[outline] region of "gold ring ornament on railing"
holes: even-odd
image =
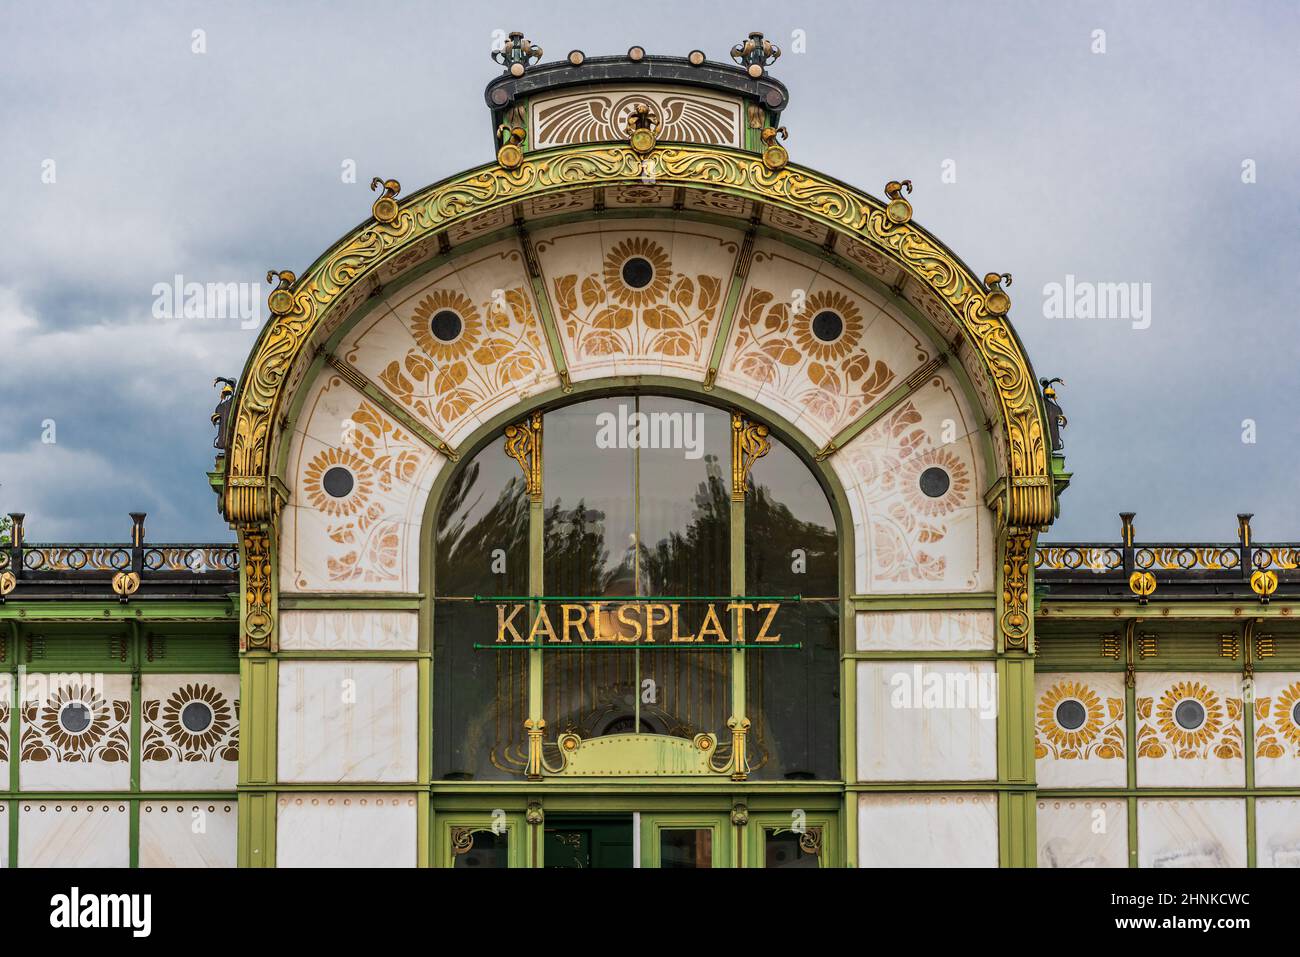
[[[491,51],[491,59],[505,67],[512,77],[522,77],[528,67],[539,61],[543,54],[543,48],[528,41],[520,31],[512,31],[500,49]]]
[[[273,315],[279,316],[287,315],[292,312],[294,303],[291,288],[296,279],[296,274],[287,270],[277,272],[273,270],[267,272],[267,283],[279,282],[278,286],[268,295],[268,305]]]
[[[1134,571],[1129,578],[1129,588],[1138,598],[1140,603],[1145,604],[1147,600],[1155,591],[1157,587],[1157,582],[1154,575],[1150,572],[1142,571]]]
[[[910,202],[902,196],[904,191],[909,194],[913,191],[912,181],[908,180],[891,181],[885,185],[885,194],[890,201],[886,208],[886,214],[890,221],[896,225],[902,225],[911,220],[913,210]]]
[[[112,588],[124,604],[129,597],[137,592],[141,582],[140,575],[135,572],[117,572],[112,579]]]
[[[627,118],[625,126],[632,149],[639,154],[644,156],[655,149],[660,122],[659,118],[650,108],[648,104],[639,103],[632,109]]]
[[[778,136],[783,140],[788,139],[788,131],[786,127],[782,126],[777,128],[769,127],[764,128],[760,134],[760,139],[766,145],[761,158],[767,168],[776,171],[785,167],[789,160],[789,155],[787,150],[776,142]]]
[[[496,130],[497,137],[501,144],[497,154],[497,160],[501,167],[508,170],[517,169],[523,162],[523,145],[526,135],[526,130],[521,126],[512,126],[507,123],[501,123]]]
[[[0,603],[8,595],[16,589],[17,585],[17,580],[15,575],[10,571],[4,571],[0,576]]]
[[[1276,572],[1272,571],[1261,571],[1257,570],[1250,576],[1250,587],[1260,597],[1261,603],[1267,603],[1272,595],[1276,592],[1279,582]]]
[[[397,220],[398,212],[398,205],[396,198],[402,188],[400,182],[394,179],[384,180],[376,176],[371,182],[370,187],[372,191],[382,188],[383,192],[381,196],[377,198],[372,206],[372,214],[375,220],[387,226]]]
[[[1010,273],[1000,273],[990,272],[985,275],[984,284],[989,290],[985,298],[985,305],[988,312],[993,315],[1006,315],[1009,311],[1011,304],[1010,296],[1001,288],[1003,284],[1009,287],[1012,283],[1012,277]]]

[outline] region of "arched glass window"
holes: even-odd
[[[528,764],[529,680],[540,678],[540,713],[545,722],[544,747],[555,754],[560,736],[660,735],[693,740],[710,732],[729,747],[728,721],[739,701],[752,729],[746,751],[751,776],[762,779],[832,779],[838,777],[838,552],[833,512],[823,490],[804,461],[777,440],[753,465],[743,503],[733,501],[733,416],[724,410],[679,398],[628,394],[587,400],[547,411],[541,417],[541,500],[531,504],[524,472],[497,438],[460,466],[443,493],[435,537],[434,690],[435,779],[517,779]],[[755,607],[738,619],[729,608],[738,594]],[[529,626],[543,608],[547,627],[531,634]],[[737,655],[738,628],[748,634],[745,651]],[[780,640],[752,644],[760,629]]]

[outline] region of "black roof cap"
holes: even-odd
[[[686,57],[644,55],[636,61],[625,56],[577,57],[580,62],[558,61],[530,67],[520,76],[505,73],[490,82],[485,89],[485,101],[494,114],[506,109],[518,99],[551,90],[608,83],[657,83],[690,85],[742,96],[755,101],[774,113],[780,113],[788,104],[788,91],[781,82],[765,74],[755,79],[740,67],[708,61],[695,65]]]

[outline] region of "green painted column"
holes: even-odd
[[[278,663],[278,589],[276,584],[278,560],[274,528],[261,527],[240,529],[241,585],[240,618],[240,717],[238,863],[240,867],[275,867],[276,792],[263,789],[277,782]]]
[[[997,601],[998,769],[999,866],[1005,867],[1035,867],[1037,858],[1034,735],[1034,642],[1032,596],[1034,531],[1012,528],[1002,530],[998,540]]]

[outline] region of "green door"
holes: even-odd
[[[543,846],[543,866],[549,868],[633,868],[633,814],[584,816],[564,815],[547,816]]]
[[[643,813],[639,815],[641,844],[640,848],[641,866],[648,868],[690,869],[734,866],[732,833],[732,827],[726,814],[708,813]]]

